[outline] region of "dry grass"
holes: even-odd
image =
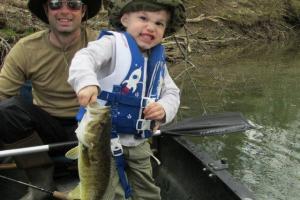
[[[241,41],[268,40],[287,40],[296,28],[286,22],[286,19],[293,21],[297,20],[300,15],[300,6],[297,0],[242,0],[238,1],[230,0],[188,0],[184,1],[188,15],[187,23],[184,29],[179,33],[172,37],[167,38],[163,41],[166,46],[169,61],[175,61],[184,59],[188,53],[194,52],[202,54],[210,50],[222,48],[233,45],[240,44]],[[26,7],[27,0],[1,0],[0,9],[0,37],[12,45],[20,38],[34,31],[46,28],[44,24],[30,14]],[[107,13],[103,8],[99,14],[88,22],[88,26],[96,30],[100,30],[107,27]],[[1,47],[1,55],[3,55],[3,49],[7,47]]]
[[[5,56],[9,51],[11,48],[10,44],[4,39],[5,38],[0,37],[0,70],[3,63]]]

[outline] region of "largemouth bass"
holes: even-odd
[[[68,193],[68,199],[93,200],[100,200],[105,192],[108,185],[110,174],[111,157],[110,144],[111,118],[109,107],[100,106],[98,103],[94,103],[87,106],[87,110],[76,132],[79,139],[79,145],[66,153],[67,158],[75,159],[78,158],[78,170],[80,182],[75,189]]]

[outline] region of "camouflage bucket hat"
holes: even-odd
[[[29,0],[28,3],[28,9],[41,20],[47,24],[49,23],[48,20],[48,18],[44,10],[44,9],[43,5],[48,1],[46,0]],[[101,0],[82,0],[82,1],[87,7],[87,11],[85,15],[82,20],[84,21],[95,16],[98,12],[100,10],[101,4]]]
[[[142,10],[147,11],[156,11],[164,9],[171,11],[171,16],[170,21],[167,26],[165,34],[167,36],[171,35],[178,31],[185,24],[186,18],[185,9],[181,0],[115,0],[111,1],[108,9],[109,15],[109,23],[116,29],[120,31],[124,31],[124,28],[120,21],[120,19],[124,13],[138,11]]]

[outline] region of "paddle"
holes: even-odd
[[[174,135],[201,136],[210,136],[223,134],[228,133],[239,132],[254,128],[243,116],[241,113],[233,112],[229,112],[227,113],[221,113],[206,115],[194,118],[189,118],[177,123],[172,124],[168,126],[164,126],[157,132],[153,135],[169,135],[176,136]],[[20,155],[32,153],[49,151],[70,145],[71,146],[75,146],[78,142],[74,141],[72,142],[67,142],[57,143],[32,147],[28,147],[16,149],[6,150],[0,151],[0,158],[3,157]]]
[[[188,118],[177,123],[172,124],[161,128],[160,132],[164,135],[176,135],[197,136],[208,136],[219,135],[227,133],[232,133],[239,132],[255,128],[252,124],[249,123],[241,113],[237,112],[227,112],[223,113],[220,113],[204,115],[192,118]],[[154,134],[159,134],[158,132]]]
[[[21,155],[34,153],[51,151],[51,150],[63,148],[76,146],[79,143],[76,141],[70,141],[71,142],[52,143],[54,144],[43,145],[28,147],[13,149],[8,150],[4,150],[0,151],[0,158],[4,157]]]

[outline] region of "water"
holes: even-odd
[[[216,158],[227,157],[230,166],[229,170],[235,178],[245,184],[255,195],[258,200],[300,200],[300,193],[300,77],[300,42],[296,41],[289,44],[280,44],[256,45],[240,48],[234,48],[218,52],[215,56],[200,57],[196,55],[191,57],[191,62],[196,66],[181,64],[170,69],[171,73],[182,90],[182,106],[178,114],[179,118],[206,113],[229,111],[240,111],[250,120],[261,128],[241,133],[201,138],[190,138],[196,143]]]

